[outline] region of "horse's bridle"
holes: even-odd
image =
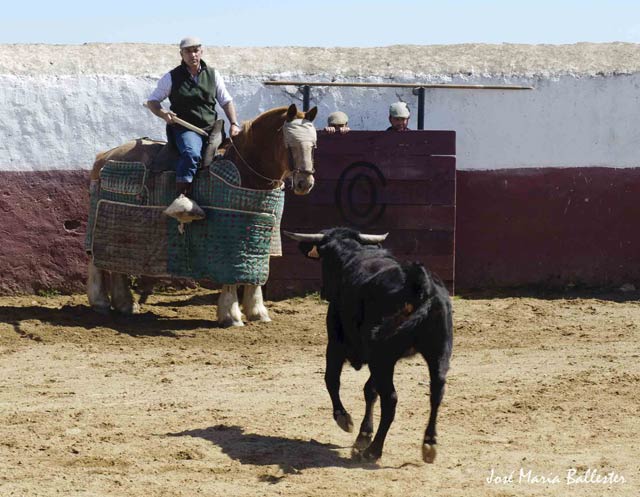
[[[308,176],[312,175],[317,171],[313,167],[309,170],[296,167],[291,148],[287,143],[285,137],[282,138],[285,142],[285,147],[287,151],[288,167],[288,171],[284,178],[285,179],[291,177],[293,183],[293,177],[297,174],[302,174]],[[260,178],[269,181],[276,188],[282,188],[284,185],[284,181],[280,179],[270,178],[263,175],[255,170],[242,155],[236,145],[231,136],[229,138],[232,146],[236,154],[248,170]],[[277,133],[284,132],[285,122],[277,131]],[[312,151],[316,148],[314,144]]]

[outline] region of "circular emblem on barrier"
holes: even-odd
[[[379,202],[380,192],[386,185],[386,179],[378,168],[373,164],[367,162],[359,161],[348,166],[342,173],[338,181],[335,193],[335,201],[343,220],[348,224],[363,229],[376,222],[385,212],[386,204]]]

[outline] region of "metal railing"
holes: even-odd
[[[412,83],[361,83],[339,82],[312,82],[290,81],[264,81],[265,86],[296,86],[301,90],[303,97],[303,110],[306,111],[310,109],[311,87],[354,87],[377,88],[413,88],[412,94],[418,97],[418,106],[417,126],[419,130],[424,130],[424,125],[425,89],[463,89],[486,90],[531,90],[535,88],[531,86],[503,85],[476,85],[454,84],[434,84]]]

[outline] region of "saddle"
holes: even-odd
[[[224,129],[224,121],[221,119],[214,122],[214,123],[206,143],[203,148],[202,159],[199,168],[207,168],[213,163],[214,159],[220,155],[219,149],[223,142],[225,136]],[[179,152],[174,143],[167,141],[157,154],[147,166],[151,172],[156,173],[175,170],[176,164],[179,159]]]

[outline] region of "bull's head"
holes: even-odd
[[[381,243],[388,237],[388,232],[382,235],[366,234],[347,228],[333,228],[335,229],[325,230],[319,233],[311,234],[294,233],[283,230],[283,233],[288,237],[299,242],[300,249],[309,258],[319,259],[321,255],[319,248],[333,240],[350,239],[358,242],[362,245],[376,245]]]

